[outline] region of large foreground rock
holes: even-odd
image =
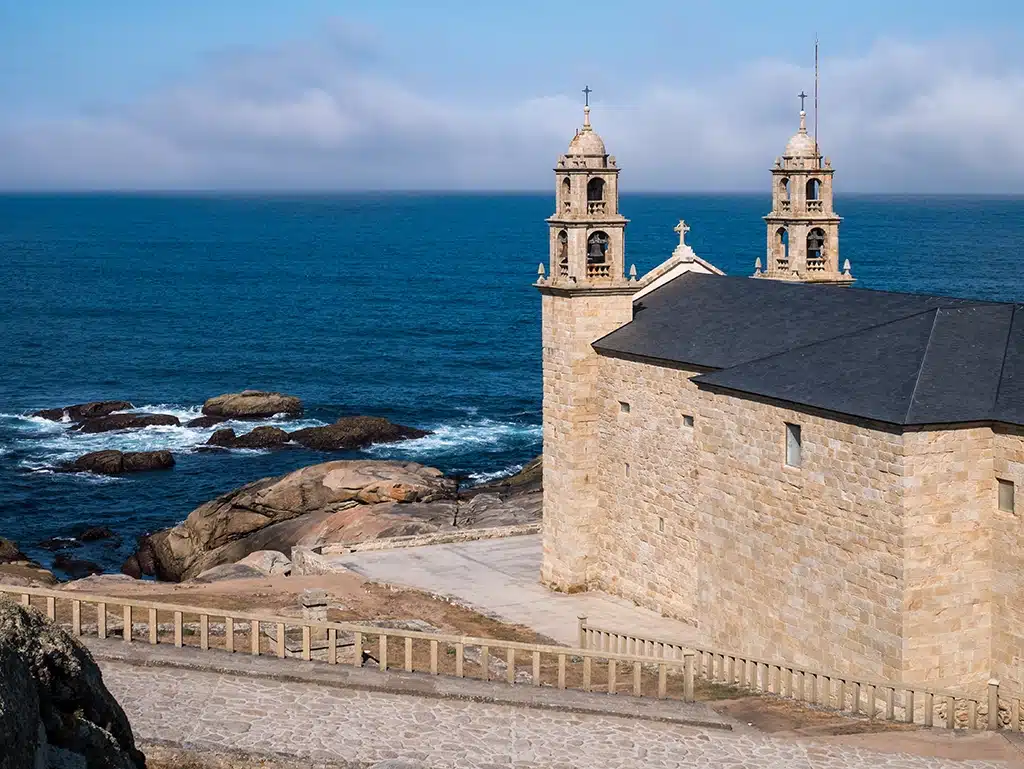
[[[291,416],[300,415],[303,411],[303,405],[300,399],[294,396],[279,393],[254,390],[246,390],[240,393],[223,394],[207,400],[202,409],[204,415],[218,417],[241,419],[251,419],[271,417],[277,414],[285,414]]]
[[[377,417],[358,416],[341,418],[336,423],[327,426],[307,428],[295,431],[290,434],[291,439],[307,448],[324,451],[361,449],[376,443],[388,443],[424,437],[431,433],[420,429],[392,423],[386,419]]]
[[[356,460],[330,462],[306,467],[283,476],[262,479],[223,495],[193,510],[182,524],[141,539],[138,550],[125,564],[124,572],[133,576],[145,574],[172,581],[189,579],[217,565],[235,562],[258,550],[289,552],[295,544],[306,544],[318,526],[342,512],[366,524],[368,536],[378,536],[382,526],[386,528],[392,523],[386,518],[371,522],[364,511],[356,515],[352,510],[370,507],[382,502],[401,504],[436,501],[451,494],[454,485],[438,470],[414,463]]]
[[[117,411],[122,411],[134,408],[130,402],[113,400],[70,405],[61,408],[47,409],[36,412],[32,415],[54,421],[63,421],[66,417],[69,421],[76,422],[91,418],[105,416]]]
[[[67,767],[85,767],[89,769],[145,769],[145,757],[136,747],[131,727],[123,710],[104,685],[100,671],[89,652],[69,635],[36,612],[6,600],[0,600],[0,768],[5,769],[59,769]]]
[[[80,423],[76,429],[83,433],[97,433],[127,429],[137,429],[152,426],[176,426],[180,425],[178,418],[172,415],[139,413],[131,413],[129,414],[115,414],[87,419]]]
[[[114,475],[173,468],[175,461],[170,451],[130,452],[123,452],[115,450],[104,450],[84,455],[62,469],[72,472],[89,472],[106,475]]]

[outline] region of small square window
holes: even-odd
[[[692,428],[694,425],[694,417],[691,415],[683,415],[683,426],[687,428]]]
[[[786,465],[793,467],[800,467],[802,458],[801,427],[798,425],[786,423],[785,427],[786,439]]]
[[[630,413],[631,407],[628,402],[620,401],[619,404],[621,413]]]
[[[998,479],[998,510],[1013,513],[1015,512],[1015,490],[1013,482],[1001,479]]]
[[[630,476],[630,465],[629,463],[625,463],[624,467],[625,471],[625,476],[628,477]]]
[[[664,533],[665,529],[665,522],[663,517],[659,517],[658,522],[659,531],[660,533]]]

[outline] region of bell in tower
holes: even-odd
[[[777,159],[772,171],[772,211],[764,218],[767,225],[767,244],[766,263],[763,270],[759,258],[754,277],[804,282],[850,284],[853,280],[847,259],[840,271],[839,256],[839,226],[841,219],[833,210],[833,170],[828,159],[822,159],[816,139],[807,133],[804,103],[807,95],[802,92],[799,130],[787,143],[782,157]]]
[[[576,131],[565,154],[560,157],[554,170],[556,175],[556,211],[548,220],[550,231],[550,284],[567,287],[608,286],[628,283],[624,273],[624,231],[627,221],[618,211],[618,169],[614,156],[610,156],[601,137],[594,131],[590,121],[589,86],[584,89],[585,101],[583,126]]]

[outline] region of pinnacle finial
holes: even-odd
[[[760,257],[758,257],[755,262],[755,274],[762,274],[762,262]]]
[[[543,263],[539,263],[537,274],[539,278],[542,279],[545,277],[545,267]]]
[[[850,260],[847,258],[844,262],[843,269],[845,275],[849,276],[851,273],[851,267]]]
[[[631,264],[629,272],[629,277],[631,281],[637,281],[637,269],[635,264]]]

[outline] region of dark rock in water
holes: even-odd
[[[145,756],[137,749],[130,724],[123,710],[104,685],[100,670],[89,652],[70,635],[35,611],[8,601],[0,602],[0,740],[3,750],[0,766],[16,769],[32,767],[82,767],[86,769],[146,769]]]
[[[226,421],[226,417],[210,416],[202,416],[188,421],[185,426],[189,428],[206,428],[211,427]]]
[[[388,443],[424,437],[431,434],[427,431],[392,423],[383,418],[359,416],[360,417],[343,417],[330,426],[306,428],[292,432],[291,439],[307,448],[324,451],[361,449],[376,443]]]
[[[237,437],[230,446],[234,448],[269,448],[283,445],[290,440],[289,434],[280,428],[269,426],[259,427],[244,435]]]
[[[156,557],[151,539],[149,535],[138,536],[135,552],[126,559],[121,569],[121,573],[139,580],[144,575],[154,576],[160,579],[169,579],[161,571],[159,562]]]
[[[62,469],[72,472],[89,472],[106,475],[118,475],[126,473],[168,469],[174,466],[175,462],[172,454],[168,451],[136,452],[122,452],[115,450],[104,450],[84,455]]]
[[[76,429],[83,433],[97,433],[117,430],[142,428],[152,426],[177,426],[181,424],[175,416],[162,414],[116,414],[86,419]]]
[[[133,408],[132,403],[125,401],[102,401],[71,405],[60,408],[40,410],[32,415],[54,421],[62,421],[66,414],[70,421],[76,422],[92,418],[106,416],[116,411],[123,411]]]
[[[235,441],[236,437],[234,430],[230,428],[225,428],[216,430],[208,440],[206,445],[210,446],[225,447],[231,447]]]
[[[76,539],[63,537],[51,537],[39,543],[37,547],[51,552],[56,551],[82,547],[82,542]]]
[[[61,553],[56,556],[54,560],[54,568],[64,572],[73,579],[79,579],[103,572],[103,568],[95,563],[86,560],[73,558],[65,554]]]
[[[287,432],[279,428],[271,426],[265,426],[256,428],[247,434],[237,436],[231,428],[224,428],[216,431],[208,440],[206,445],[224,448],[246,448],[251,449],[272,448],[282,446],[290,441],[290,437]]]
[[[113,538],[117,536],[114,531],[107,527],[99,526],[101,527],[91,527],[84,530],[77,538],[83,542],[90,542]]]
[[[242,419],[254,419],[270,417],[281,413],[293,416],[303,413],[303,405],[300,399],[294,396],[279,393],[254,390],[246,390],[240,393],[223,394],[207,400],[202,409],[204,415],[218,417]]]

